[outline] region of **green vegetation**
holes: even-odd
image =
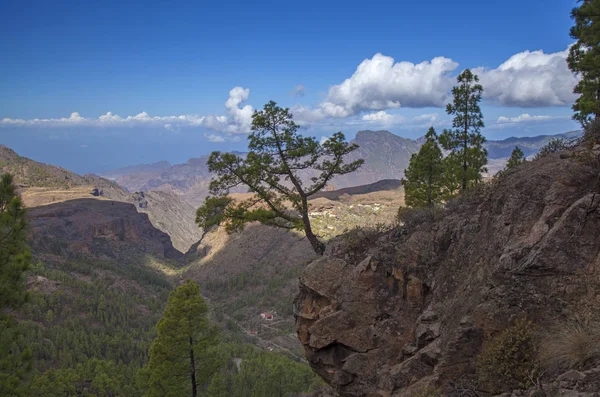
[[[32,385],[34,391],[31,395],[95,395],[100,387],[115,391],[115,396],[141,395],[140,387],[135,383],[136,373],[147,362],[150,345],[156,334],[154,328],[164,307],[170,284],[163,275],[144,266],[104,261],[85,261],[81,259],[64,263],[47,268],[39,264],[33,268],[33,288],[37,291],[31,294],[31,300],[20,311],[21,323],[25,330],[25,344],[30,346],[34,354],[34,364],[38,373]],[[64,394],[57,393],[64,389]]]
[[[441,203],[442,199],[441,191],[443,184],[443,174],[442,153],[439,147],[435,130],[432,126],[425,136],[426,141],[417,154],[412,154],[409,165],[405,172],[405,177],[402,182],[405,188],[406,201],[406,205],[410,207],[432,206]]]
[[[530,320],[521,319],[516,321],[514,325],[506,329],[487,346],[483,349],[477,359],[477,374],[481,385],[487,386],[486,390],[498,393],[531,386],[531,374],[536,364],[536,355],[534,343],[534,335],[535,327]]]
[[[21,382],[22,395],[65,396],[100,395],[129,396],[153,395],[148,389],[153,375],[160,378],[161,370],[169,371],[174,368],[149,365],[149,353],[153,339],[158,342],[156,326],[165,307],[171,284],[163,274],[145,266],[104,261],[86,261],[80,259],[60,264],[60,271],[55,264],[47,268],[38,264],[32,268],[35,292],[31,293],[31,298],[19,311],[20,336],[16,342],[16,348],[22,351],[29,346],[34,356],[35,376],[31,384]],[[219,373],[228,395],[252,396],[252,386],[261,377],[273,380],[281,372],[290,379],[302,379],[301,387],[293,384],[286,386],[286,393],[305,391],[322,384],[307,365],[295,362],[284,355],[272,352],[260,352],[251,346],[238,343],[214,342],[197,356],[203,360],[207,358],[212,364],[201,368],[197,379],[199,395],[210,395],[208,389],[214,381],[213,392],[220,381],[214,377]],[[265,297],[279,288],[275,278],[264,293]],[[231,288],[247,285],[240,277],[238,282],[231,282]],[[242,359],[240,371],[231,363],[234,358]],[[222,340],[231,339],[235,332],[225,330]],[[291,296],[289,304],[280,306],[291,308]],[[240,301],[235,304],[240,308],[244,303]],[[175,331],[181,331],[181,326],[176,326]],[[287,279],[291,275],[281,275]]]
[[[199,385],[208,383],[212,374],[215,370],[215,360],[209,354],[209,348],[218,342],[216,331],[209,323],[207,318],[208,308],[200,294],[200,289],[197,283],[188,280],[170,294],[167,306],[163,316],[157,326],[158,335],[150,350],[150,359],[146,370],[149,376],[148,389],[145,395],[149,397],[172,396],[198,395]]]
[[[449,115],[453,115],[453,129],[443,131],[439,139],[441,146],[446,150],[452,151],[446,158],[446,168],[452,170],[460,184],[460,190],[464,191],[481,181],[481,173],[488,170],[484,167],[487,163],[487,151],[482,146],[485,140],[480,131],[484,127],[483,116],[479,105],[484,88],[478,83],[479,77],[467,69],[457,76],[458,85],[452,88],[453,102],[447,105],[446,111]],[[449,189],[450,194],[454,193],[453,188]]]
[[[574,89],[575,93],[579,95],[572,108],[575,112],[573,118],[581,123],[584,128],[592,120],[600,115],[600,31],[597,24],[600,13],[600,0],[578,0],[582,4],[572,10],[571,16],[574,21],[574,25],[570,30],[570,36],[578,41],[570,47],[567,62],[572,71],[580,74],[581,79]]]
[[[339,131],[322,144],[313,137],[305,137],[298,133],[299,126],[294,122],[288,109],[277,106],[275,102],[271,101],[265,105],[263,111],[255,111],[252,117],[252,132],[249,137],[249,153],[243,158],[232,153],[212,152],[207,163],[210,171],[216,173],[218,177],[211,181],[210,189],[212,196],[225,197],[231,188],[241,185],[246,185],[255,196],[240,202],[233,202],[216,215],[214,209],[220,208],[222,201],[208,198],[204,206],[199,209],[198,220],[199,225],[224,222],[228,231],[232,232],[241,229],[247,222],[258,221],[267,225],[289,229],[303,230],[318,256],[323,254],[325,246],[312,231],[309,215],[308,198],[321,191],[334,176],[352,172],[362,165],[362,159],[345,164],[344,157],[356,149],[357,145],[347,143],[343,134]],[[308,186],[302,177],[306,173],[313,175]],[[293,212],[286,206],[291,205]]]
[[[22,329],[11,314],[11,310],[19,307],[26,301],[28,296],[25,290],[24,273],[30,265],[31,256],[26,241],[26,230],[25,213],[15,189],[12,174],[3,174],[0,179],[0,395],[7,396],[21,395],[26,386],[26,382],[31,369],[31,349],[23,340]]]
[[[550,140],[547,144],[542,147],[539,152],[535,155],[535,159],[539,159],[545,157],[550,154],[560,152],[568,149],[570,146],[565,139],[555,138]]]
[[[447,105],[447,113],[454,116],[452,125],[454,129],[446,130],[438,137],[432,126],[426,135],[426,141],[418,153],[411,156],[409,168],[405,170],[405,178],[403,182],[406,194],[406,203],[408,207],[431,207],[449,199],[478,185],[482,180],[482,172],[486,172],[487,156],[487,150],[483,148],[484,139],[480,129],[484,127],[483,116],[479,105],[482,96],[483,88],[478,82],[479,78],[466,68],[457,78],[458,85],[452,89],[453,102]],[[439,145],[450,153],[443,159]]]
[[[517,146],[512,152],[506,166],[506,169],[511,169],[517,166],[525,161],[525,159],[523,151]]]

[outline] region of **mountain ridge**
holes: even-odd
[[[369,184],[386,179],[401,179],[410,159],[411,154],[419,150],[422,140],[405,138],[386,130],[360,130],[352,141],[360,146],[357,150],[348,155],[349,162],[360,158],[366,160],[361,168],[352,174],[339,176],[330,182],[330,188],[338,189]],[[211,175],[206,164],[208,156],[203,156],[189,159],[186,163],[174,165],[165,170],[147,173],[138,173],[117,175],[108,173],[100,173],[100,175],[113,175],[115,181],[129,190],[153,190],[170,191],[178,195],[194,206],[199,206],[208,192]],[[497,141],[491,140],[484,145],[488,150],[490,162],[488,174],[492,174],[503,168],[506,160],[517,145],[522,148],[526,156],[534,154],[552,138],[571,138],[582,134],[577,131],[571,131],[563,134],[551,135],[541,135],[533,137],[512,137]]]

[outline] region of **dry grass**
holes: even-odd
[[[542,341],[540,347],[540,361],[543,366],[549,369],[576,369],[584,367],[587,363],[600,358],[600,325],[596,323],[592,324],[583,325],[577,322],[571,322],[556,326],[551,329],[542,336]]]
[[[94,188],[94,185],[85,185],[70,188],[68,189],[63,189],[40,187],[26,188],[21,191],[21,195],[25,206],[30,208],[40,206],[58,203],[70,200],[85,198],[93,198],[103,200],[108,199],[100,196],[96,197],[91,194]]]

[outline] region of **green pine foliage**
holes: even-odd
[[[238,372],[234,371],[228,381],[227,396],[236,397],[251,397],[255,396],[268,397],[291,396],[314,391],[324,386],[323,382],[311,369],[308,365],[293,361],[285,355],[266,352],[260,352],[255,349],[248,349]]]
[[[446,150],[452,151],[445,161],[445,167],[450,176],[448,192],[454,194],[454,187],[456,180],[460,181],[460,191],[464,191],[479,183],[482,179],[481,173],[488,170],[484,167],[487,163],[487,150],[483,148],[484,138],[480,131],[484,127],[483,116],[479,105],[482,96],[483,88],[479,83],[479,77],[467,69],[457,76],[458,85],[452,88],[453,102],[447,105],[446,112],[454,116],[451,130],[444,130],[439,139],[441,146]]]
[[[24,395],[59,395],[63,396],[98,395],[131,396],[143,394],[143,388],[136,382],[138,370],[147,363],[150,345],[156,334],[155,326],[165,306],[171,285],[161,273],[145,267],[131,264],[82,260],[62,262],[59,266],[34,265],[31,270],[33,278],[43,280],[38,291],[31,293],[29,301],[19,311],[23,333],[23,346],[29,346],[33,352],[36,374],[30,390]],[[114,393],[99,394],[97,386],[105,378],[110,379]],[[99,378],[90,384],[90,379]]]
[[[267,225],[289,229],[303,230],[316,253],[322,256],[325,246],[312,231],[308,211],[308,199],[323,189],[333,177],[353,172],[362,165],[363,161],[359,160],[346,163],[344,158],[356,149],[357,145],[347,143],[343,134],[339,131],[323,143],[319,143],[315,138],[302,136],[298,131],[299,126],[295,123],[289,109],[278,106],[272,101],[265,105],[263,110],[254,112],[248,147],[249,151],[245,158],[231,153],[212,152],[207,163],[210,171],[218,175],[210,184],[211,195],[217,197],[226,197],[231,188],[244,185],[256,195],[252,198],[241,202],[233,202],[216,215],[214,209],[220,209],[222,203],[209,196],[204,206],[199,209],[197,219],[199,225],[224,222],[229,232],[241,230],[247,222],[257,221]],[[308,174],[314,175],[308,182],[301,177]]]
[[[158,396],[198,396],[199,385],[207,384],[216,369],[216,358],[210,354],[210,347],[217,343],[217,333],[207,319],[208,308],[201,295],[199,285],[189,279],[185,283],[170,293],[167,307],[163,316],[156,327],[158,335],[150,350],[150,358],[147,369],[149,376],[148,390],[145,395],[149,397]]]
[[[443,156],[438,144],[437,135],[433,127],[431,127],[425,136],[426,140],[420,149],[418,153],[411,155],[409,166],[405,171],[405,177],[402,181],[405,189],[406,205],[410,207],[417,207],[432,206],[441,203],[442,199],[442,191],[444,167],[442,162]]]
[[[525,157],[523,152],[517,145],[513,151],[512,150],[511,156],[508,161],[506,167],[506,169],[511,169],[517,166],[525,161]]]
[[[6,173],[0,177],[0,396],[16,396],[23,395],[31,368],[31,349],[25,341],[22,332],[22,328],[10,312],[19,307],[27,300],[28,295],[25,290],[24,272],[29,268],[31,258],[27,242],[25,212],[15,188],[12,175]]]
[[[212,378],[209,386],[206,392],[207,397],[228,397],[227,389],[222,375],[218,371]]]
[[[581,123],[584,127],[592,120],[600,115],[600,30],[597,24],[600,13],[600,0],[578,0],[581,4],[572,10],[571,16],[574,21],[574,25],[570,30],[570,34],[573,39],[577,40],[575,44],[570,47],[567,61],[570,69],[581,76],[581,81],[574,87],[574,92],[579,95],[572,108],[575,112],[573,118]]]

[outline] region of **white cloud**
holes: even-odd
[[[372,123],[389,126],[395,124],[399,124],[405,122],[405,118],[399,115],[391,114],[385,111],[377,111],[379,112],[369,113],[362,116],[361,120]]]
[[[203,120],[202,125],[209,129],[228,134],[245,134],[249,133],[251,129],[252,115],[254,111],[253,107],[249,105],[239,106],[248,100],[250,90],[239,87],[234,87],[229,93],[229,99],[224,103],[227,110],[228,116],[221,116],[209,115]]]
[[[87,118],[83,117],[77,112],[73,112],[69,118],[39,119],[29,119],[31,120],[3,118],[0,122],[0,126],[31,126],[54,127],[81,126],[99,127],[122,126],[133,126],[146,125],[163,126],[168,129],[177,124],[186,125],[201,125],[204,118],[197,115],[166,116],[162,117],[158,116],[151,117],[148,113],[142,112],[136,115],[124,117],[109,112],[96,118]]]
[[[414,117],[413,120],[419,122],[419,121],[426,122],[431,122],[429,123],[437,122],[439,119],[439,115],[436,113],[425,113],[427,114],[422,114]]]
[[[367,114],[363,115],[362,120],[365,121],[380,121],[378,122],[385,121],[383,122],[388,121],[392,119],[393,117],[392,115],[384,111],[379,111],[379,112]]]
[[[40,119],[31,119],[27,120],[6,118],[0,120],[0,126],[22,126],[59,127],[77,126],[100,127],[124,127],[147,126],[162,127],[171,131],[178,131],[183,127],[204,127],[226,135],[245,134],[250,132],[253,109],[250,105],[241,106],[249,97],[249,90],[241,87],[234,87],[229,93],[229,97],[225,103],[227,115],[215,116],[217,115],[200,116],[195,114],[174,116],[151,116],[145,111],[132,116],[122,117],[111,112],[102,115],[97,118],[84,118],[77,112],[73,112],[69,118]],[[214,142],[221,142],[216,134],[206,136]]]
[[[474,69],[474,73],[478,74],[484,89],[483,97],[503,106],[534,107],[555,106],[567,106],[573,103],[577,96],[572,92],[574,87],[579,79],[569,70],[566,60],[569,50],[547,54],[540,50],[538,51],[525,51],[514,55],[495,69],[478,68]]]
[[[226,140],[223,136],[214,134],[205,134],[204,136],[206,137],[208,141],[216,143],[221,143],[226,141]]]
[[[369,110],[382,110],[403,107],[411,107],[444,106],[447,102],[449,90],[452,86],[453,80],[450,73],[458,67],[457,63],[448,58],[442,57],[437,57],[431,60],[415,64],[408,62],[395,62],[393,58],[378,53],[370,59],[366,59],[360,63],[353,75],[338,85],[331,86],[325,100],[317,107],[328,117],[345,117]]]
[[[537,115],[532,116],[527,113],[525,113],[515,117],[508,117],[502,116],[498,117],[497,122],[498,124],[515,123],[529,122],[538,121],[545,121],[563,118],[567,118],[568,117],[559,116]]]
[[[406,119],[396,114],[390,114],[385,110],[403,108],[444,107],[450,100],[450,89],[454,85],[458,64],[450,58],[438,57],[419,63],[396,61],[391,57],[379,53],[370,58],[364,59],[357,67],[353,74],[339,84],[331,86],[322,101],[310,107],[298,105],[291,108],[295,121],[302,126],[318,123],[328,119],[345,119],[346,124],[388,124],[401,123],[413,125],[421,124],[436,125],[442,122],[442,118],[434,112]],[[579,79],[569,71],[566,61],[568,50],[559,52],[546,54],[542,51],[525,51],[514,55],[494,69],[480,67],[473,69],[480,77],[484,90],[484,99],[496,105],[526,107],[569,106],[576,97],[571,91]],[[221,134],[227,141],[250,132],[254,108],[247,103],[251,90],[237,86],[230,90],[225,104],[225,115],[206,115],[152,116],[145,112],[123,117],[110,112],[95,118],[86,118],[75,112],[68,117],[45,119],[0,119],[0,126],[38,126],[53,127],[86,126],[95,127],[154,126],[176,131],[186,127],[202,127],[212,130],[211,135]],[[531,116],[533,120],[510,121],[511,117],[499,117],[497,124],[538,120],[544,116]],[[298,84],[290,94],[300,97],[304,92],[304,86]]]
[[[292,96],[297,97],[299,96],[300,97],[305,95],[305,87],[302,85],[300,84],[295,87],[294,88],[290,93]]]

